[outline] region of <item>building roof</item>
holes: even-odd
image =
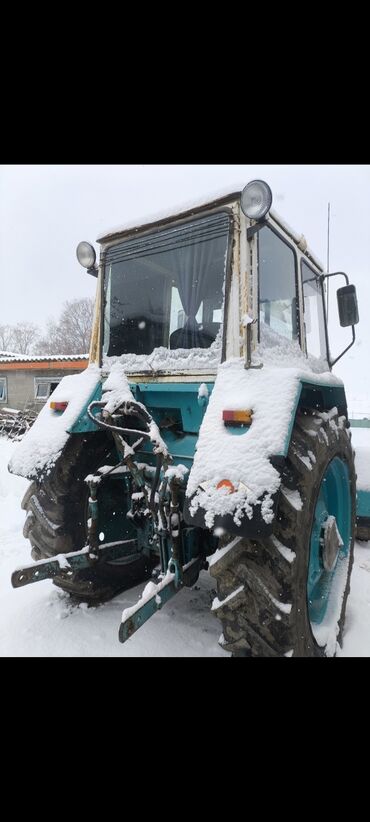
[[[56,362],[75,361],[87,360],[89,358],[89,354],[69,355],[27,355],[15,354],[8,352],[4,352],[0,351],[0,362],[11,362],[24,363],[31,362],[44,363],[42,362],[50,363],[50,361]]]
[[[72,371],[76,370],[81,371],[87,367],[89,360],[89,355],[67,355],[39,356],[11,355],[5,352],[0,352],[0,371],[34,370],[36,369],[43,370],[47,372],[54,371]]]

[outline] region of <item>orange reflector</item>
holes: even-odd
[[[223,410],[223,421],[226,423],[239,423],[247,425],[252,425],[252,410],[248,409],[249,410]]]
[[[235,492],[237,490],[236,489],[233,484],[229,480],[225,479],[218,483],[216,487],[217,489],[218,490],[222,488],[226,488],[230,494]]]
[[[51,401],[50,403],[50,407],[52,410],[59,411],[65,411],[68,405],[68,402],[61,402]]]

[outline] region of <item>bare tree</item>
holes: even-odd
[[[0,351],[6,352],[12,350],[13,340],[13,330],[11,326],[7,325],[0,325]]]
[[[28,322],[21,322],[12,327],[12,349],[15,353],[19,353],[25,355],[32,353],[35,349],[39,335],[39,330],[37,326]]]
[[[94,300],[89,298],[67,300],[63,305],[59,321],[49,319],[47,323],[47,334],[38,342],[38,353],[51,355],[54,354],[86,354],[89,350],[92,327],[94,307]]]

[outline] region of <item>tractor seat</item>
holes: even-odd
[[[218,332],[220,325],[219,323],[209,323],[195,329],[193,328],[179,328],[170,335],[170,349],[185,348],[183,349],[198,348],[209,348],[214,341]]]

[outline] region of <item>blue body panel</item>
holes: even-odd
[[[171,415],[178,424],[181,434],[176,434],[173,430],[161,427],[161,435],[174,459],[175,464],[183,464],[190,469],[194,456],[199,431],[208,403],[207,397],[198,397],[200,382],[194,383],[130,383],[130,388],[135,400],[144,404],[158,425],[162,425],[165,419]],[[100,381],[91,395],[88,402],[76,421],[69,430],[71,434],[91,432],[99,430],[89,418],[86,411],[87,407],[91,402],[100,400],[102,395],[102,384]],[[141,459],[149,464],[155,464],[155,458],[150,444],[145,444],[141,451],[137,452]],[[209,396],[213,389],[213,383],[206,383]]]
[[[357,517],[370,519],[370,491],[358,490],[356,496],[356,511]]]
[[[130,384],[130,388],[135,399],[146,406],[158,424],[164,416],[163,412],[176,409],[180,411],[183,430],[188,433],[198,434],[204,416],[206,405],[198,400],[199,387],[202,383],[144,383]],[[207,389],[210,396],[213,389],[213,383],[207,383]]]
[[[87,414],[87,406],[94,401],[100,401],[102,393],[102,384],[100,380],[96,386],[84,408],[75,422],[67,431],[72,434],[79,433],[84,433],[98,431],[99,429],[90,419]]]
[[[365,418],[363,419],[350,419],[350,423],[352,429],[354,427],[363,428],[370,428],[370,419]]]
[[[208,397],[198,397],[199,389],[202,382],[130,383],[130,388],[135,399],[145,405],[157,424],[161,426],[161,434],[176,464],[183,464],[190,470],[194,457],[199,431],[208,403]],[[340,414],[347,414],[347,405],[343,386],[324,385],[306,379],[298,382],[296,395],[291,411],[291,420],[284,444],[283,452],[277,456],[287,457],[296,414],[299,407],[324,411],[336,406]],[[100,430],[87,416],[86,409],[91,402],[102,399],[102,383],[99,381],[84,409],[69,430],[71,434],[92,432]],[[370,517],[370,493],[357,491],[357,516]],[[141,450],[137,452],[142,461],[155,465],[155,459],[150,444],[146,443]],[[179,433],[168,428],[162,428],[166,416],[178,421]],[[370,420],[351,421],[352,425],[370,426]],[[236,435],[245,433],[244,429],[236,428],[229,431]],[[206,383],[209,397],[212,392],[215,383]]]
[[[361,488],[358,488],[356,496],[356,510],[357,518],[362,518],[368,521],[370,520],[370,492]],[[350,424],[351,428],[370,428],[370,419],[366,418],[361,419],[350,419]],[[357,524],[361,526],[361,522]],[[369,470],[370,472],[370,465]]]

